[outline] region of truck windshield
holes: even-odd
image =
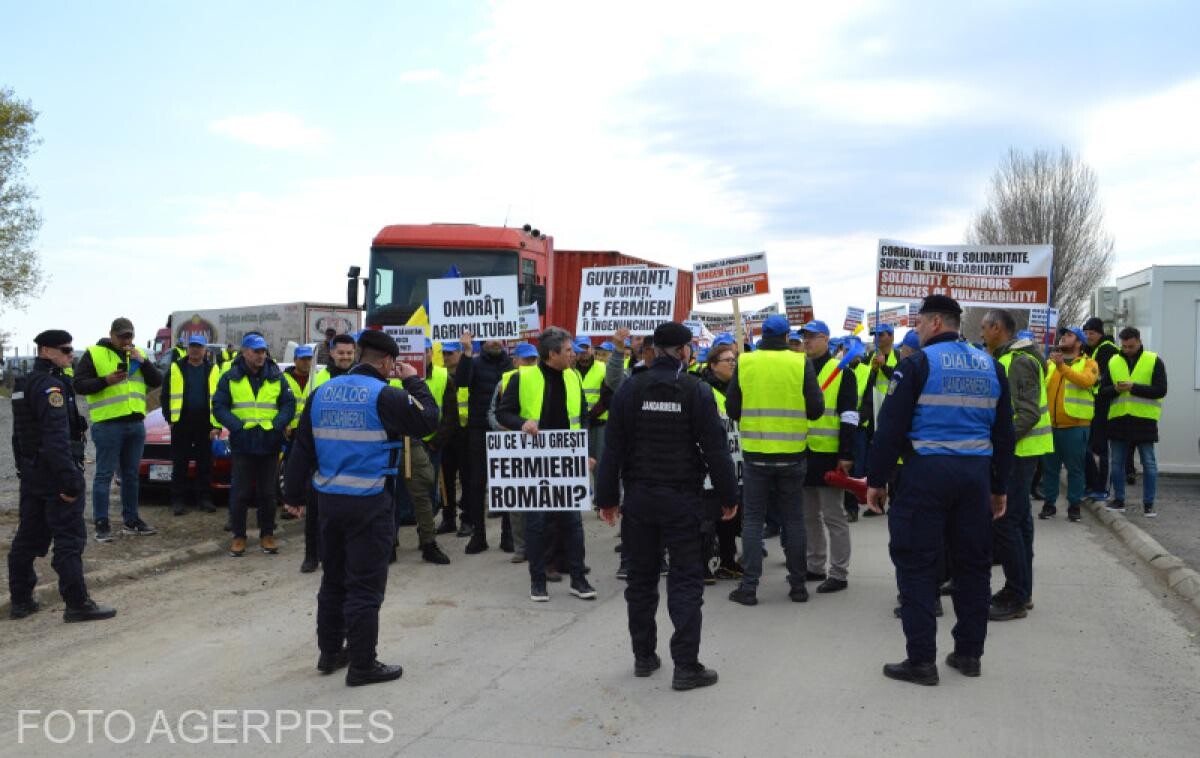
[[[370,277],[367,296],[367,319],[369,324],[404,323],[428,297],[427,280],[445,277],[452,265],[465,277],[515,275],[519,272],[517,251],[436,249],[372,248],[370,262]]]

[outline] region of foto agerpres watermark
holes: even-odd
[[[299,743],[341,745],[390,743],[396,735],[392,727],[393,714],[387,710],[338,709],[277,710],[243,709],[187,710],[174,715],[161,709],[141,719],[127,710],[88,709],[75,711],[22,709],[17,711],[17,744],[27,744],[41,740],[56,744],[80,743],[91,744],[193,744],[238,745]]]

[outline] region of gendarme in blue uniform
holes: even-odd
[[[955,654],[970,658],[982,657],[988,614],[993,527],[989,495],[1005,493],[1015,444],[1008,384],[1002,368],[985,353],[960,341],[955,331],[933,336],[923,348],[898,364],[880,413],[868,463],[868,484],[881,489],[893,478],[899,456],[904,458],[889,516],[890,553],[896,568],[909,661],[916,664],[933,664],[936,657],[935,607],[939,583],[938,566],[943,551],[948,549],[954,572]]]
[[[386,477],[397,472],[388,466],[390,450],[402,446],[403,442],[390,442],[377,409],[379,395],[386,384],[359,373],[336,378],[319,387],[313,399],[312,426],[317,455],[317,472],[313,475],[312,484],[319,493],[360,496],[377,495],[383,491]]]

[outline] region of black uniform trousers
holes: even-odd
[[[644,657],[655,653],[657,645],[656,615],[659,598],[658,586],[662,551],[665,546],[669,556],[669,571],[667,579],[667,603],[674,630],[670,643],[671,655],[677,666],[697,663],[701,635],[703,594],[702,527],[703,506],[700,492],[649,483],[631,482],[626,490],[622,507],[621,542],[629,561],[627,586],[625,591],[632,648],[635,656]]]
[[[319,649],[323,653],[337,653],[345,641],[351,668],[368,668],[375,659],[378,636],[378,614],[385,595],[389,561],[395,532],[392,499],[388,491],[364,497],[318,493],[323,575],[318,595],[317,632]]]
[[[183,503],[188,489],[188,481],[189,461],[196,460],[196,475],[191,484],[192,493],[198,502],[211,500],[212,443],[209,436],[211,427],[207,414],[199,417],[182,416],[179,422],[173,425],[171,433],[172,474],[170,491],[173,503]]]
[[[988,617],[993,529],[990,502],[990,457],[912,455],[905,458],[904,470],[888,518],[890,538],[889,549],[896,571],[901,603],[901,620],[907,643],[908,659],[920,663],[936,661],[936,629],[935,610],[940,578],[946,551],[953,565],[954,585],[952,596],[957,622],[953,630],[956,654],[972,657],[982,657]]]
[[[50,564],[59,576],[59,592],[68,607],[79,607],[88,599],[81,556],[87,540],[84,518],[86,495],[83,491],[73,503],[65,503],[58,494],[37,494],[23,486],[20,492],[19,522],[8,557],[9,587],[13,602],[29,602],[38,581],[34,566],[34,558],[46,556],[52,543],[55,550]]]
[[[251,500],[255,502],[257,510],[257,523],[260,536],[274,535],[276,495],[278,488],[278,453],[263,454],[232,453],[232,462],[230,504],[230,518],[233,536],[246,538],[247,513]]]

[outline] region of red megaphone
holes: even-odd
[[[860,505],[866,504],[867,500],[866,496],[868,487],[866,478],[853,478],[844,473],[839,467],[824,474],[824,481],[829,486],[847,491],[852,494]]]

